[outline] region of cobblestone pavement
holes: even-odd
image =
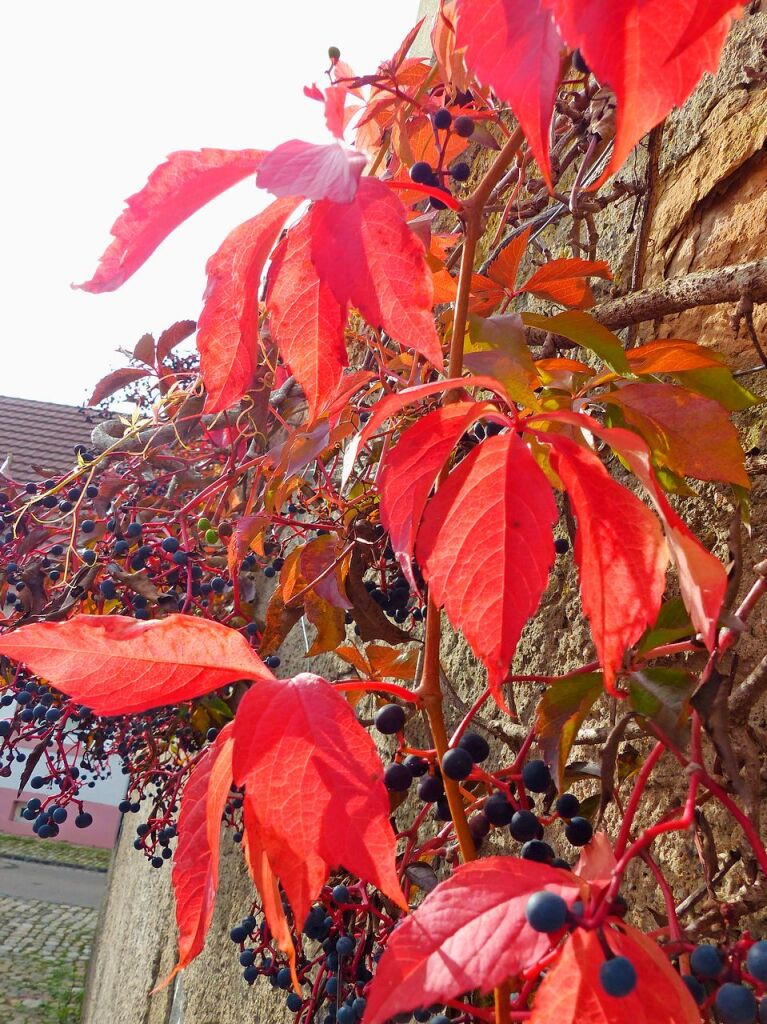
[[[0,895],[0,1021],[4,1024],[80,1024],[85,973],[98,914],[96,909],[66,906],[33,900],[23,901]]]
[[[0,856],[15,856],[48,863],[56,863],[107,871],[111,856],[111,850],[107,850],[76,845],[66,842],[47,840],[41,840],[34,836],[25,837],[6,834],[0,834]]]

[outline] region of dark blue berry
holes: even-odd
[[[717,978],[722,971],[723,963],[721,955],[715,946],[707,944],[701,944],[694,949],[690,957],[690,966],[694,974],[704,978]]]
[[[490,748],[486,739],[478,733],[474,732],[466,732],[461,738],[458,744],[459,748],[465,749],[470,755],[475,763],[482,763],[487,759],[490,753]]]
[[[422,184],[431,184],[434,178],[434,172],[430,164],[425,161],[419,161],[411,165],[410,172],[411,181]]]
[[[335,977],[329,977],[326,982],[325,987],[325,991],[327,996],[331,997],[335,997],[337,993],[338,989],[338,979]]]
[[[356,1024],[357,1017],[353,1010],[350,1006],[342,1005],[338,1011],[337,1016],[337,1020],[338,1024]]]
[[[569,793],[565,793],[558,798],[555,804],[556,811],[561,817],[568,818],[572,818],[578,815],[580,808],[580,802],[574,794]]]
[[[547,791],[551,782],[551,776],[549,768],[544,761],[538,759],[529,761],[523,766],[522,773],[522,781],[527,790],[534,793],[543,793]]]
[[[513,838],[520,842],[525,842],[536,839],[538,834],[539,824],[538,820],[533,812],[526,810],[519,810],[512,815],[510,826],[510,831]]]
[[[424,759],[416,755],[409,755],[403,762],[410,772],[413,777],[420,777],[426,774],[428,770],[428,762]]]
[[[534,839],[524,843],[520,852],[520,856],[525,859],[541,863],[551,863],[554,859],[554,852],[549,844],[538,839]]]
[[[623,956],[617,956],[605,961],[601,966],[599,974],[601,986],[607,994],[613,997],[620,998],[624,997],[632,992],[636,986],[637,980],[636,970],[630,960]]]
[[[512,805],[503,793],[494,793],[486,802],[484,808],[485,815],[492,824],[498,826],[508,825],[511,821],[514,814],[514,810]]]
[[[447,130],[450,126],[452,122],[452,116],[448,108],[442,107],[433,114],[432,119],[435,128],[439,130]]]
[[[68,814],[67,810],[63,807],[56,807],[52,813],[53,821],[57,824],[63,824],[67,820]]]
[[[691,975],[682,975],[682,980],[686,986],[697,1005],[701,1005],[705,1001],[706,995],[704,987],[698,979]]]
[[[451,779],[458,781],[466,779],[473,769],[474,763],[470,753],[462,748],[458,747],[447,750],[443,757],[441,765],[443,775]]]
[[[757,1003],[753,991],[743,985],[730,982],[725,982],[719,989],[715,998],[715,1007],[722,1024],[752,1024],[756,1020],[757,1010]]]
[[[394,792],[404,792],[408,790],[413,780],[412,774],[404,764],[398,763],[392,763],[387,766],[384,772],[384,782],[387,789]]]
[[[751,976],[761,982],[767,982],[767,940],[762,940],[757,942],[749,949],[746,960],[746,966]]]
[[[566,553],[569,549],[570,545],[568,540],[564,538],[555,538],[554,544],[555,552],[560,555]]]
[[[378,731],[385,735],[392,735],[402,730],[405,723],[405,711],[400,705],[394,704],[386,704],[378,710],[375,716],[374,721],[375,726]]]
[[[339,956],[349,956],[354,950],[356,945],[353,939],[349,936],[342,936],[336,941],[335,949]]]
[[[338,904],[347,904],[350,900],[350,893],[348,887],[342,884],[339,884],[334,887],[331,894],[334,901]]]
[[[428,803],[433,802],[441,798],[444,794],[444,786],[441,778],[433,775],[428,775],[421,779],[417,787],[418,797],[423,801]]]
[[[276,979],[276,983],[278,988],[285,990],[289,988],[292,982],[290,968],[284,967],[277,972]]]
[[[586,819],[582,817],[574,817],[568,824],[565,829],[565,835],[569,842],[574,846],[578,847],[586,845],[592,839],[593,833],[593,828],[590,822]]]
[[[76,827],[82,829],[89,827],[92,823],[93,819],[91,814],[87,812],[82,812],[75,817],[74,822]]]
[[[233,927],[230,931],[230,938],[232,942],[239,944],[245,941],[248,937],[250,933],[241,925]]]
[[[243,967],[249,967],[255,962],[255,952],[251,949],[246,949],[241,952],[239,959],[240,965]]]
[[[555,893],[544,890],[535,893],[528,899],[525,909],[525,915],[528,922],[533,929],[539,932],[552,933],[562,928],[567,920],[568,908],[564,899]]]
[[[474,133],[475,125],[473,119],[470,117],[465,115],[461,115],[453,121],[453,128],[457,135],[464,138],[469,138]]]
[[[297,1012],[301,1009],[303,1001],[301,997],[296,992],[291,992],[288,996],[286,1002],[287,1008],[292,1012]]]
[[[172,554],[179,550],[179,541],[174,537],[167,537],[162,541],[161,548],[167,553]]]

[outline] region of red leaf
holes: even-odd
[[[279,948],[287,955],[295,987],[299,988],[295,965],[296,960],[291,931],[285,913],[276,878],[260,840],[253,796],[246,794],[244,799],[243,814],[244,825],[243,844],[245,857],[249,872],[259,894],[264,915],[272,936],[276,940]]]
[[[191,320],[185,320],[177,322],[161,333],[156,346],[156,358],[158,364],[162,363],[173,348],[192,335],[196,329],[197,325],[195,321]]]
[[[637,434],[618,428],[601,431],[601,437],[623,457],[648,491],[663,522],[667,540],[678,574],[681,594],[694,626],[701,635],[709,650],[713,649],[719,617],[727,588],[727,576],[724,566],[698,540],[670,505],[652,470],[649,448]]]
[[[540,434],[541,439],[551,441],[551,465],[564,484],[577,520],[575,555],[579,569],[582,606],[588,619],[608,690],[615,693],[614,682],[625,652],[656,619],[664,590],[668,555],[658,518],[627,489],[612,479],[600,460],[593,452],[562,435]]]
[[[297,140],[291,140],[278,146],[265,157],[259,169],[256,180],[258,186],[279,197],[300,197],[313,200],[325,199],[343,204],[352,202],[356,194],[367,159],[364,155],[334,142],[326,145],[319,145]]]
[[[433,323],[431,277],[425,259],[425,248],[407,225],[404,207],[383,182],[367,176],[360,181],[354,202],[343,204],[322,200],[311,209],[312,259],[323,282],[327,284],[342,307],[353,305],[373,327],[381,327],[397,342],[415,349],[440,370],[443,365],[441,345]]]
[[[678,573],[681,595],[694,625],[709,649],[713,648],[718,620],[727,587],[727,577],[724,567],[695,537],[669,504],[652,468],[650,450],[647,444],[637,433],[621,428],[606,428],[590,416],[562,410],[555,413],[535,417],[535,421],[541,420],[567,423],[581,430],[590,431],[611,446],[626,462],[648,492],[661,519],[669,548]]]
[[[613,870],[617,863],[609,837],[603,830],[594,834],[592,840],[582,848],[578,860],[573,868],[574,874],[591,884],[592,891],[597,887],[604,886],[611,881]]]
[[[240,633],[213,621],[173,613],[163,620],[139,621],[127,616],[78,615],[65,622],[32,623],[0,637],[0,653],[25,664],[33,673],[47,679],[53,686],[89,707],[98,715],[128,714],[192,699],[238,680],[274,678]]]
[[[346,311],[336,300],[327,284],[321,282],[311,258],[311,230],[309,217],[305,217],[287,233],[276,249],[268,274],[266,304],[271,316],[271,329],[282,358],[289,364],[307,399],[310,424],[316,420],[325,402],[333,395],[347,362],[344,334]]]
[[[636,143],[677,105],[681,107],[706,70],[714,73],[732,17],[741,9],[738,3],[712,5],[711,0],[677,0],[670,4],[664,0],[594,0],[586,5],[580,0],[541,0],[542,5],[551,11],[562,35],[571,49],[578,48],[599,82],[610,86],[617,97],[617,127],[612,158],[603,178],[618,170]]]
[[[586,278],[590,276],[597,276],[609,280],[613,278],[606,261],[591,261],[580,259],[556,259],[539,268],[518,291],[532,293],[571,308],[586,309],[594,304],[594,297]]]
[[[302,922],[332,868],[340,865],[374,885],[405,909],[406,905],[395,871],[396,842],[389,820],[389,799],[383,781],[383,768],[371,736],[361,727],[347,701],[319,676],[302,674],[288,680],[265,680],[250,689],[239,706],[235,722],[234,780],[256,798],[252,804],[260,842],[290,901],[296,921]]]
[[[508,671],[522,629],[537,607],[554,560],[552,529],[558,514],[549,484],[524,443],[513,432],[487,438],[470,453],[447,478],[427,506],[416,543],[417,558],[436,604],[443,605],[453,625],[462,631],[471,648],[487,667],[489,684],[500,703],[500,686]]]
[[[206,408],[208,412],[222,412],[241,398],[252,385],[257,363],[258,321],[258,288],[264,265],[287,219],[299,204],[300,200],[288,198],[276,201],[259,214],[234,229],[207,263],[206,270],[208,278],[204,307],[199,319],[197,343],[200,354],[202,374],[208,394]]]
[[[550,188],[549,138],[551,119],[561,67],[563,45],[549,12],[543,10],[537,0],[458,0],[457,47],[466,47],[465,61],[468,67],[484,85],[492,87],[498,97],[509,104],[525,134],[536,161]]]
[[[404,432],[384,460],[378,481],[381,520],[390,535],[390,542],[404,574],[414,589],[418,589],[411,566],[416,535],[429,494],[456,443],[467,429],[491,406],[475,402],[460,402],[441,408],[425,415]]]
[[[627,957],[635,967],[638,977],[636,989],[628,995],[618,998],[606,994],[599,981],[599,970],[605,959],[597,931],[575,930],[567,941],[557,962],[546,975],[534,999],[531,1024],[625,1024],[630,1021],[634,1024],[700,1024],[701,1017],[692,997],[680,977],[656,943],[629,925],[623,923],[620,927],[603,929],[613,953]]]
[[[173,153],[152,172],[145,187],[126,201],[126,208],[112,227],[113,241],[101,257],[98,269],[92,279],[76,287],[92,292],[114,291],[133,275],[165,238],[188,217],[218,195],[257,170],[265,154],[257,150],[240,150],[203,149],[199,151],[181,151]]]
[[[393,931],[378,967],[368,995],[364,1024],[379,1024],[402,1012],[446,1001],[477,988],[485,993],[539,960],[550,948],[550,937],[529,927],[524,914],[526,902],[533,893],[544,889],[559,895],[570,905],[581,896],[581,886],[573,875],[542,864],[509,857],[494,856],[458,867],[449,878],[437,885],[418,908]]]
[[[201,952],[213,915],[218,881],[220,834],[222,816],[232,782],[232,758],[233,748],[232,723],[228,723],[211,746],[200,757],[183,789],[178,822],[178,843],[173,859],[172,884],[175,898],[178,935],[178,961],[170,974],[157,989],[164,987]]]
[[[652,448],[653,456],[677,474],[705,480],[720,480],[751,487],[744,466],[744,455],[737,433],[726,411],[719,402],[670,384],[643,382],[625,386],[604,395],[604,400],[621,408],[627,423],[639,431]]]
[[[150,367],[154,367],[155,363],[155,339],[151,333],[145,333],[137,342],[133,350],[133,358],[141,362]]]
[[[148,370],[144,367],[123,367],[105,376],[99,381],[88,401],[89,406],[95,405],[132,383],[148,376]]]

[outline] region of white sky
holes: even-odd
[[[205,281],[204,264],[230,230],[259,210],[269,199],[248,180],[223,195],[183,224],[119,291],[98,295],[72,290],[69,283],[91,277],[126,197],[142,187],[150,171],[172,151],[206,147],[267,149],[291,137],[327,142],[321,105],[302,96],[302,85],[323,81],[328,45],[337,45],[357,73],[372,72],[380,60],[390,57],[416,19],[417,0],[143,0],[43,0],[34,4],[23,1],[0,3],[0,94],[3,98],[3,154],[0,188],[0,286],[2,346],[0,394],[76,404],[85,401],[98,378],[125,361],[115,350],[131,347],[146,330],[158,334],[177,319],[198,318]]]

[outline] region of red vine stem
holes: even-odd
[[[458,281],[447,377],[453,379],[461,376],[463,369],[463,349],[476,247],[482,232],[485,203],[519,149],[524,137],[519,127],[511,135],[472,195],[464,202],[464,240]],[[423,700],[439,761],[449,746],[443,711],[443,699],[440,681],[440,661],[439,652],[441,632],[440,611],[430,596],[427,600],[424,658],[419,693]],[[476,849],[471,835],[458,783],[445,777],[443,781],[462,860],[466,862],[476,859]],[[495,1024],[510,1024],[509,989],[507,983],[495,988]],[[455,393],[447,392],[443,402],[448,405],[455,400]],[[440,484],[446,474],[446,468],[440,476]]]

